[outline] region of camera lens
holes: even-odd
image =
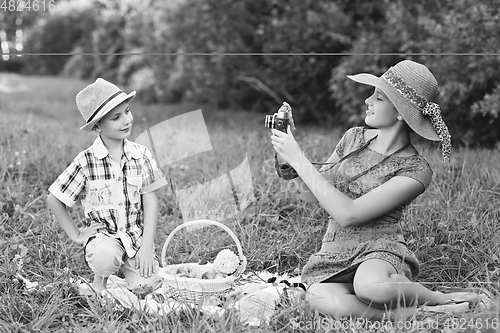
[[[268,128],[274,128],[274,115],[266,115],[265,118],[265,127]]]

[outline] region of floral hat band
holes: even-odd
[[[396,90],[398,94],[415,107],[421,111],[423,115],[428,116],[435,131],[441,142],[442,154],[444,161],[449,161],[451,153],[451,136],[448,129],[441,116],[441,110],[438,104],[430,101],[425,97],[421,95],[411,86],[406,83],[405,80],[394,71],[393,67],[392,67],[380,77]]]
[[[451,150],[451,138],[448,129],[441,116],[441,111],[439,105],[433,102],[438,93],[438,83],[431,71],[424,65],[410,60],[403,60],[387,70],[384,74],[379,77],[368,73],[363,73],[346,76],[350,79],[356,82],[376,87],[385,93],[408,126],[417,134],[426,139],[441,142],[443,157],[445,161],[449,161]]]
[[[441,110],[438,104],[433,102],[427,102],[427,103],[422,112],[424,115],[429,116],[432,124],[441,141],[443,159],[448,162],[450,161],[451,149],[451,136],[449,133],[448,129],[441,116]]]

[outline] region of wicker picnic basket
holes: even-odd
[[[198,303],[208,296],[220,296],[230,289],[233,285],[236,279],[242,274],[246,267],[247,262],[242,250],[241,243],[233,232],[226,226],[219,222],[208,220],[197,220],[184,223],[176,227],[167,238],[164,244],[161,254],[162,265],[165,270],[161,274],[164,286],[166,287],[174,298],[191,302]],[[222,229],[228,233],[236,244],[238,252],[239,266],[233,274],[223,278],[203,279],[200,277],[209,270],[210,265],[201,265],[197,263],[189,263],[170,265],[166,262],[166,258],[167,248],[174,235],[181,229],[191,227],[197,225],[213,225]],[[189,266],[193,271],[196,277],[184,277],[166,273],[166,271],[176,270],[180,266]]]

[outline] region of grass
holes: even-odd
[[[209,316],[193,309],[176,314],[162,316],[127,310],[119,311],[79,297],[70,283],[70,278],[81,276],[90,278],[90,271],[85,265],[80,247],[70,241],[49,212],[45,202],[48,187],[78,152],[90,145],[95,136],[78,130],[83,123],[74,103],[75,94],[88,83],[65,78],[29,77],[1,74],[13,86],[21,85],[27,89],[7,94],[0,92],[0,209],[0,332],[166,332],[198,332],[291,331],[290,320],[296,318],[309,323],[320,323],[327,320],[299,302],[282,305],[268,324],[252,329],[243,326],[237,321],[235,312],[230,310],[220,317]],[[499,293],[500,267],[500,172],[496,166],[500,164],[499,151],[456,149],[449,167],[443,165],[436,147],[419,144],[419,150],[427,158],[434,170],[433,182],[427,191],[413,203],[405,214],[403,223],[410,246],[422,263],[419,280],[430,285],[481,286],[494,293]],[[253,177],[254,203],[238,216],[227,221],[241,243],[248,262],[247,271],[268,270],[272,272],[296,274],[311,255],[319,249],[325,228],[326,213],[314,205],[305,203],[290,191],[288,184],[277,179],[273,170],[273,154],[268,131],[262,128],[264,116],[239,111],[223,112],[203,107],[203,113],[214,150],[179,161],[169,166],[177,189],[207,181],[235,168],[247,155]],[[216,249],[232,243],[222,231],[203,229],[187,240],[178,239],[169,251],[168,260],[185,261],[191,255],[183,249],[190,245],[206,259],[210,259]],[[311,160],[325,160],[342,134],[339,130],[304,127],[300,125],[295,137]],[[134,100],[132,105],[135,122],[132,138],[151,126],[171,117],[200,108],[195,105],[143,105]],[[161,206],[156,245],[158,256],[167,236],[181,220],[171,189],[159,191]],[[445,322],[452,317],[443,315],[426,317],[420,314],[414,321],[438,324],[435,331],[443,331]],[[499,323],[500,314],[496,311],[470,314],[467,318]],[[30,293],[16,276],[18,273],[47,287]],[[70,211],[76,221],[81,221],[84,213],[78,204]],[[310,325],[301,331],[321,332],[326,329],[320,325]],[[371,331],[363,328],[350,329],[341,327],[340,331]],[[413,332],[416,328],[407,328],[400,331]],[[474,331],[479,327],[462,326]]]

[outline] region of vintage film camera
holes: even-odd
[[[289,123],[289,119],[291,112],[291,108],[289,104],[284,101],[282,105],[279,109],[278,112],[272,115],[265,115],[265,127],[280,130],[286,134]],[[297,173],[288,163],[284,162],[280,162],[278,157],[275,152],[275,167],[278,175],[282,178],[286,180],[290,180],[299,177]]]

